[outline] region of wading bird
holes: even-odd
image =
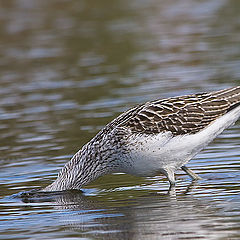
[[[103,175],[118,172],[122,172],[138,176],[152,176],[162,173],[168,178],[171,187],[175,185],[175,171],[181,169],[188,174],[194,180],[201,178],[186,166],[186,165],[193,157],[205,147],[225,129],[235,123],[240,116],[240,86],[236,87],[208,93],[202,93],[157,100],[148,102],[134,107],[120,115],[102,129],[95,137],[82,147],[62,169],[59,173],[57,179],[51,184],[42,190],[47,191],[58,191],[74,189],[78,189]]]

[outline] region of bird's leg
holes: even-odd
[[[176,197],[176,187],[175,189],[176,184],[175,179],[175,175],[174,171],[170,168],[165,168],[163,172],[166,177],[167,177],[170,184],[169,188],[168,193],[169,196]]]
[[[168,169],[163,169],[163,173],[168,179],[170,184],[170,188],[171,187],[175,186],[176,182],[175,181],[175,176],[174,171],[170,168],[166,168]]]
[[[170,185],[168,191],[167,195],[168,194],[172,199],[172,196],[175,200],[176,196],[176,189],[175,185]]]
[[[186,173],[194,180],[198,180],[203,179],[187,167],[186,166],[182,166],[181,169]]]

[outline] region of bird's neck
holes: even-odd
[[[44,189],[44,191],[60,191],[72,189],[80,189],[84,185],[85,185],[99,177],[108,173],[114,172],[114,167],[109,168],[108,160],[112,157],[111,155],[111,150],[107,147],[105,143],[97,142],[92,140],[88,143],[82,147],[82,149],[77,152],[72,158],[61,170],[58,175],[57,179],[51,184]]]

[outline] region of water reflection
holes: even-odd
[[[222,218],[225,210],[234,212],[239,201],[233,201],[223,204],[218,204],[210,198],[200,197],[195,197],[187,191],[183,189],[178,189],[178,195],[173,195],[163,191],[156,193],[146,193],[139,197],[134,197],[130,200],[124,200],[116,202],[87,196],[78,191],[67,191],[63,193],[39,194],[26,197],[22,196],[22,200],[29,203],[38,202],[38,203],[51,202],[53,209],[57,210],[62,213],[57,216],[57,220],[68,230],[70,229],[81,233],[81,236],[87,236],[111,239],[181,239],[195,239],[199,238],[216,239],[226,237],[230,237],[228,231],[223,231],[226,227],[225,223]],[[232,237],[237,236],[240,229],[238,223],[233,223],[227,227],[231,232]],[[190,186],[188,190],[193,187],[195,186]]]

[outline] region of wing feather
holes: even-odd
[[[208,125],[219,117],[227,113],[231,106],[240,102],[240,86],[235,88],[227,89],[210,93],[204,93],[171,98],[148,102],[135,108],[131,111],[129,111],[129,116],[127,113],[123,114],[124,121],[119,123],[118,126],[127,128],[136,133],[155,134],[165,131],[171,131],[173,135],[192,134],[196,133],[208,126]]]

